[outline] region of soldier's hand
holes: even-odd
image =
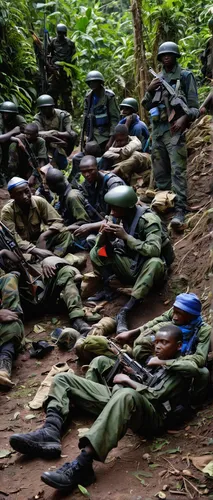
[[[115,237],[123,240],[126,240],[128,236],[127,232],[125,231],[123,227],[117,224],[108,224],[105,229],[106,234],[108,232],[109,232],[115,235]]]
[[[126,344],[126,343],[128,344],[130,339],[129,334],[129,333],[130,332],[126,331],[124,332],[123,332],[119,334],[115,337],[115,341],[122,345]]]
[[[174,134],[178,132],[182,133],[186,129],[188,122],[188,117],[185,115],[176,120],[172,125],[171,129],[171,133]]]
[[[149,85],[147,89],[148,92],[152,92],[156,91],[161,85],[161,82],[159,78],[154,78]]]
[[[42,262],[42,266],[44,277],[49,278],[53,277],[55,275],[56,267],[55,265],[46,263],[44,262],[46,261]]]
[[[18,314],[15,312],[11,311],[8,309],[1,309],[0,312],[0,322],[7,323],[5,322],[17,321],[19,318]]]
[[[131,380],[129,376],[125,374],[122,373],[120,374],[115,375],[114,380],[113,378],[113,383],[115,384],[119,384],[130,385]]]
[[[73,234],[74,234],[74,237],[82,237],[87,236],[92,229],[92,224],[88,223],[89,224],[84,224],[78,227],[79,228],[75,230]]]

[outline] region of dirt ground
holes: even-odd
[[[178,500],[182,498],[213,498],[213,480],[193,466],[190,457],[211,454],[213,459],[213,426],[212,413],[213,407],[210,403],[178,430],[171,429],[162,436],[147,441],[129,431],[125,437],[120,441],[119,446],[110,453],[105,464],[95,463],[97,482],[87,488],[90,500],[149,500],[155,497]],[[75,411],[63,439],[63,447],[61,459],[52,461],[38,460],[29,460],[11,450],[8,441],[12,432],[24,432],[33,430],[42,424],[45,412],[29,410],[28,402],[32,400],[41,382],[52,366],[59,361],[65,361],[79,374],[80,368],[74,353],[64,353],[56,348],[46,358],[40,361],[30,358],[28,351],[18,356],[13,373],[13,379],[17,385],[9,392],[0,394],[0,451],[5,450],[11,451],[9,458],[0,458],[0,500],[31,500],[36,499],[55,500],[65,498],[79,500],[85,496],[79,490],[66,496],[56,493],[41,482],[40,475],[45,470],[53,470],[65,462],[75,458],[78,450],[78,433],[81,428],[90,427],[93,422],[89,415]],[[154,291],[132,315],[130,327],[137,327],[171,307],[173,298],[179,292],[188,290],[197,292],[203,303],[205,318],[209,320],[210,314],[211,292],[209,270],[209,252],[210,240],[209,233],[212,228],[210,214],[205,215],[199,225],[200,218],[210,207],[210,170],[211,164],[209,144],[205,149],[205,162],[200,162],[194,173],[195,155],[202,155],[203,147],[199,148],[190,155],[188,166],[189,188],[189,204],[193,211],[188,217],[195,217],[188,229],[182,234],[173,238],[176,254],[176,260],[167,284],[162,290]],[[30,340],[43,339],[50,340],[50,332],[57,326],[69,326],[66,317],[54,313],[27,322],[26,327],[27,349],[31,346]],[[123,295],[114,303],[105,308],[105,315],[114,316],[125,299]],[[33,330],[35,324],[43,325],[44,331],[38,335]],[[3,205],[7,196],[5,191],[0,190],[0,200]]]

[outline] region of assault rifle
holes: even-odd
[[[37,287],[35,281],[41,276],[25,259],[22,252],[19,247],[8,228],[0,221],[0,249],[4,250],[5,249],[10,251],[16,256],[17,260],[17,266],[20,270],[21,273],[25,279],[25,280],[34,299],[36,295],[36,291]],[[32,278],[35,277],[35,279]]]
[[[168,121],[170,122],[174,117],[177,113],[177,118],[181,116],[185,115],[189,116],[190,112],[190,111],[187,105],[182,97],[178,96],[178,92],[180,85],[180,80],[177,80],[176,89],[175,91],[172,86],[162,77],[160,77],[150,66],[149,71],[149,73],[154,77],[159,79],[161,84],[167,91],[169,95],[169,105],[172,109],[168,117]]]
[[[133,374],[130,375],[130,378],[140,383],[144,383],[150,387],[154,384],[156,380],[156,376],[150,373],[150,371],[131,358],[128,354],[123,352],[115,343],[108,338],[108,343],[110,348],[118,355],[118,358],[114,365],[108,374],[105,378],[107,385],[111,386],[114,378],[116,374],[121,373],[123,370],[125,365],[129,367],[133,370]]]

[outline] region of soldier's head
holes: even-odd
[[[196,294],[192,293],[182,293],[177,296],[173,305],[173,320],[176,325],[180,326],[189,324],[200,316],[202,306],[200,301]]]
[[[0,113],[2,114],[4,122],[9,122],[14,118],[17,113],[18,115],[18,107],[11,101],[4,101],[0,106]]]
[[[102,156],[101,151],[100,145],[94,140],[92,141],[88,141],[85,145],[84,152],[85,150],[85,155],[95,156],[93,157],[97,158]]]
[[[59,23],[61,24],[58,24],[56,29],[57,33],[58,40],[59,39],[64,39],[66,37],[67,33],[67,29],[66,25]]]
[[[18,177],[13,177],[8,183],[8,191],[9,193],[11,198],[15,200],[16,203],[23,211],[29,208],[31,203],[31,192],[28,183],[28,181],[22,178]]]
[[[159,46],[158,53],[157,57],[158,61],[162,62],[162,63],[166,70],[172,69],[175,66],[177,58],[181,57],[178,46],[176,43],[168,41],[164,43]]]
[[[98,71],[94,70],[89,72],[86,77],[86,82],[89,87],[93,90],[100,90],[101,88],[104,84],[104,78],[102,74]]]
[[[96,182],[98,177],[98,170],[97,161],[95,157],[91,155],[87,155],[83,157],[80,163],[80,169],[81,173],[87,182],[89,182],[89,184],[92,184]]]
[[[53,117],[55,103],[53,99],[50,95],[44,94],[37,99],[37,106],[42,115],[47,118],[51,118],[52,115]]]
[[[134,210],[135,212],[135,206],[138,200],[135,192],[132,187],[124,185],[113,188],[106,193],[104,197],[104,201],[110,206],[112,216],[116,218],[124,218],[128,215]]]
[[[177,356],[178,352],[181,350],[182,342],[182,333],[181,329],[177,326],[170,324],[172,325],[167,325],[159,329],[155,337],[155,353],[158,358],[162,360],[166,360],[173,359]]]
[[[120,124],[115,127],[114,131],[115,147],[121,148],[128,144],[128,130],[125,124]]]
[[[59,195],[63,194],[68,186],[68,182],[65,177],[61,171],[55,168],[51,168],[47,171],[46,178],[46,182],[50,190],[55,193]]]
[[[136,99],[129,97],[130,98],[126,98],[121,102],[120,106],[121,116],[125,117],[126,116],[132,115],[134,113],[138,113],[138,104],[136,100]]]
[[[35,123],[30,123],[25,126],[25,135],[29,143],[35,143],[38,137],[38,125]]]

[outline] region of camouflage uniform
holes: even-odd
[[[72,94],[72,83],[71,78],[67,75],[65,71],[57,65],[57,61],[61,62],[72,63],[72,59],[76,51],[75,49],[75,45],[70,39],[66,38],[63,40],[58,40],[58,38],[53,38],[49,46],[49,52],[51,56],[51,63],[57,68],[54,72],[49,79],[49,85],[47,93],[53,97],[56,104],[60,96],[61,96],[64,107],[67,110],[72,111],[72,102],[71,98]]]
[[[85,205],[85,199],[83,195],[80,191],[76,189],[72,189],[70,185],[68,185],[67,188],[63,194],[59,196],[59,210],[58,210],[64,221],[65,225],[69,225],[75,223],[83,222],[86,223],[91,222],[90,218],[86,210]]]
[[[98,178],[95,184],[91,184],[86,180],[81,184],[79,184],[79,189],[92,207],[94,207],[98,213],[104,216],[109,213],[109,206],[105,203],[104,198],[105,194],[112,189],[120,185],[125,185],[124,181],[116,175],[112,173],[107,174],[99,171],[98,174]],[[94,222],[101,219],[99,217],[97,220],[97,215],[91,213],[90,217]]]
[[[107,269],[111,270],[111,274],[115,273],[122,283],[133,285],[132,293],[132,297],[139,300],[145,297],[151,289],[153,285],[162,279],[164,275],[165,267],[163,260],[161,258],[161,225],[159,217],[152,213],[146,213],[139,219],[134,236],[128,235],[124,248],[124,253],[120,254],[114,250],[111,257],[102,257],[97,254],[100,248],[99,241],[100,237],[98,237],[94,248],[91,250],[90,255],[94,268],[104,278]],[[123,220],[124,228],[128,233],[127,221]],[[129,225],[133,221],[128,221]]]
[[[96,459],[103,462],[111,449],[117,446],[118,442],[125,434],[128,428],[143,435],[152,436],[161,432],[167,427],[167,416],[172,420],[173,411],[179,405],[183,403],[186,391],[193,377],[197,376],[198,368],[192,363],[185,361],[184,368],[182,362],[179,367],[177,359],[175,368],[169,368],[160,376],[161,368],[155,368],[154,373],[159,375],[153,387],[138,382],[136,389],[114,385],[112,390],[95,380],[91,376],[85,379],[74,374],[65,373],[56,375],[53,380],[50,390],[47,408],[57,410],[65,419],[70,411],[70,403],[96,416],[96,420],[91,427],[80,440],[79,445],[80,449],[87,445],[89,440],[97,455]],[[96,365],[96,372],[102,373],[113,365],[113,361],[102,356],[93,361]]]
[[[20,302],[19,292],[18,287],[19,277],[19,273],[8,273],[0,277],[1,309],[8,309],[22,316],[23,314],[22,308]],[[20,318],[19,320],[0,324],[0,347],[4,344],[12,341],[17,350],[23,342],[24,336],[24,327]]]
[[[157,188],[160,190],[173,190],[176,195],[175,205],[177,209],[186,210],[187,194],[186,169],[187,153],[185,135],[178,132],[172,135],[170,131],[170,125],[164,109],[161,108],[161,114],[158,121],[153,121],[152,126],[152,158],[154,174]],[[166,81],[172,85],[176,85],[177,80],[180,80],[180,94],[184,96],[190,111],[189,119],[191,121],[197,118],[199,114],[198,107],[199,109],[196,84],[193,75],[190,71],[181,69],[180,65],[177,64],[169,74],[163,69],[159,76],[162,76]],[[146,92],[142,102],[143,106],[149,111],[153,107],[153,94]]]
[[[53,229],[58,231],[54,236],[50,236],[47,241],[47,248],[55,253],[55,255],[62,257],[68,252],[73,240],[72,235],[68,232],[59,233],[64,227],[62,219],[56,211],[45,199],[38,196],[32,196],[30,210],[28,216],[23,213],[14,200],[9,201],[2,209],[2,222],[8,227],[20,248],[25,253],[30,252],[35,246],[37,240],[42,232],[47,229]]]
[[[28,157],[26,153],[19,147],[17,143],[12,143],[9,147],[9,152],[8,169],[11,177],[18,175],[19,176],[25,179],[28,179],[32,173],[36,176],[38,176],[38,172],[37,169],[33,168],[29,165]],[[33,154],[37,160],[39,167],[39,160],[44,160],[47,164],[48,158],[45,140],[39,136],[36,141],[32,143],[28,142],[28,143]],[[25,144],[24,137],[20,137],[21,141]]]
[[[3,116],[0,112],[0,135],[4,134],[11,131],[11,130],[17,126],[22,126],[26,124],[26,120],[20,115],[16,114],[12,114],[11,116],[11,120],[7,123],[3,120]],[[7,180],[9,180],[8,173],[8,159],[9,141],[6,142],[0,145],[0,166],[1,164],[0,171],[0,184],[2,184],[3,183],[4,175]]]

